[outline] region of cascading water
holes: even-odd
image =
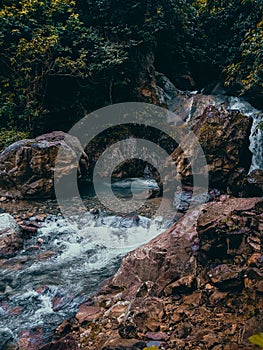
[[[251,166],[249,172],[250,172],[256,169],[263,169],[263,133],[259,125],[263,122],[263,113],[255,108],[248,102],[241,98],[231,96],[219,95],[214,96],[216,106],[220,107],[223,103],[227,109],[234,111],[238,110],[242,114],[253,119],[250,136],[250,146],[249,148],[252,154],[252,161]]]
[[[250,150],[253,156],[250,172],[256,169],[263,169],[263,131],[261,127],[263,120],[263,112],[255,108],[248,102],[241,98],[220,94],[215,95],[210,95],[209,103],[219,108],[223,105],[226,108],[230,110],[237,110],[247,117],[251,117],[253,121],[250,136]],[[189,121],[196,111],[196,107],[198,104],[198,100],[202,95],[196,92],[183,92],[177,89],[169,79],[162,74],[157,74],[157,80],[160,98],[160,101],[166,104],[167,108],[186,121]]]
[[[119,266],[121,257],[129,251],[148,241],[160,233],[168,225],[160,220],[151,220],[137,215],[129,217],[111,216],[101,212],[97,216],[89,213],[75,219],[75,223],[69,222],[60,217],[51,216],[38,231],[37,235],[25,242],[24,250],[6,262],[1,268],[0,299],[0,349],[5,349],[7,342],[14,342],[26,332],[39,335],[43,343],[48,341],[44,339],[64,320],[74,315],[80,303],[87,299],[107,277],[112,276]],[[226,108],[233,110],[238,110],[243,114],[254,119],[250,137],[250,149],[253,155],[251,171],[258,168],[263,169],[263,133],[259,126],[263,119],[262,113],[241,99],[222,95],[211,96],[211,104],[220,107],[223,103]],[[166,77],[160,74],[159,81],[161,85],[160,91],[170,110],[176,109],[176,113],[185,120],[189,120],[196,110],[196,102],[201,95],[194,93],[180,93]],[[114,182],[113,187],[116,191],[129,189],[141,191],[146,188],[159,188],[153,179],[127,179],[122,182]],[[193,199],[189,193],[179,193],[175,200],[174,207],[180,209],[181,202],[187,207],[191,200],[204,201],[203,199]],[[149,177],[149,169],[145,168],[145,176]],[[136,149],[136,139],[133,145]],[[204,200],[209,201],[209,197]]]
[[[234,110],[238,110],[244,115],[252,118],[253,120],[250,137],[250,150],[253,154],[251,167],[250,172],[256,169],[263,169],[263,132],[260,126],[263,121],[263,113],[252,106],[247,102],[239,98],[235,97],[229,97],[229,109]]]
[[[8,260],[8,264],[1,272],[1,282],[5,285],[5,289],[0,296],[1,300],[0,313],[1,317],[0,326],[0,349],[5,347],[7,340],[15,341],[26,331],[38,332],[41,328],[41,341],[65,319],[74,315],[80,303],[87,299],[90,294],[95,292],[102,281],[114,274],[119,265],[121,257],[129,251],[148,241],[160,233],[163,228],[161,220],[151,220],[141,216],[128,217],[110,216],[102,213],[95,215],[88,213],[83,216],[74,218],[75,223],[70,223],[59,217],[50,217],[38,231],[37,236],[27,240],[23,251],[15,257]]]

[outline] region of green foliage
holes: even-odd
[[[255,334],[251,336],[248,338],[251,343],[257,345],[262,348],[263,348],[263,333],[258,333],[256,334]]]
[[[31,128],[34,119],[49,113],[45,105],[48,92],[54,79],[61,80],[68,78],[83,84],[90,84],[106,75],[109,79],[114,72],[127,61],[133,48],[142,47],[153,44],[156,33],[168,25],[175,24],[175,19],[181,16],[186,0],[174,0],[144,1],[130,0],[125,2],[121,0],[47,0],[43,1],[33,0],[21,0],[14,2],[2,0],[0,11],[0,62],[1,66],[0,81],[0,127],[7,127],[10,123],[16,127]],[[75,109],[80,102],[75,100],[71,108]]]
[[[263,92],[262,79],[262,52],[263,42],[262,1],[256,0],[81,0],[20,0],[16,1],[2,0],[0,7],[0,128],[27,130],[38,127],[47,121],[48,116],[63,116],[55,127],[65,126],[65,115],[69,124],[74,121],[74,114],[79,115],[108,103],[112,102],[112,89],[116,95],[126,92],[125,99],[132,100],[131,92],[136,90],[134,80],[147,79],[139,74],[149,52],[153,53],[157,43],[157,55],[163,56],[157,60],[162,71],[169,75],[169,69],[175,76],[182,66],[187,70],[208,76],[210,80],[209,67],[224,78],[227,86],[233,87],[241,94],[259,95]],[[207,82],[200,79],[200,88]],[[51,127],[56,118],[51,118]],[[100,99],[96,104],[93,99]]]
[[[262,1],[252,0],[195,0],[194,5],[196,10],[197,18],[195,33],[195,39],[198,44],[193,50],[195,59],[200,62],[209,63],[217,67],[219,72],[222,72],[227,87],[231,87],[235,89],[241,94],[245,94],[251,90],[263,91],[263,67],[262,63],[263,53],[263,23],[262,19],[263,9],[263,5]]]
[[[159,350],[159,348],[153,345],[150,347],[146,347],[142,350]]]
[[[2,66],[0,80],[0,115],[1,125],[6,126],[10,120],[14,123],[14,115],[17,115],[15,125],[20,125],[24,121],[25,126],[31,126],[31,119],[40,115],[44,112],[44,100],[48,82],[47,78],[53,76],[81,78],[87,78],[93,73],[106,67],[122,63],[125,59],[124,53],[116,54],[117,48],[115,44],[97,34],[95,29],[86,26],[81,19],[74,0],[51,0],[47,1],[21,0],[13,4],[5,0],[0,11],[0,60]]]
[[[256,24],[245,33],[244,38],[241,44],[241,53],[238,61],[230,65],[225,69],[226,75],[226,85],[232,85],[238,82],[241,86],[241,92],[245,93],[248,91],[257,89],[262,91],[263,87],[263,20],[262,20]]]
[[[28,138],[29,136],[30,135],[26,132],[20,132],[16,130],[11,130],[1,129],[0,132],[0,152],[1,152],[7,147],[13,143],[19,140]]]

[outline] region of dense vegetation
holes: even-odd
[[[208,63],[218,67],[226,86],[230,86],[240,94],[247,94],[252,97],[253,94],[263,97],[263,67],[262,63],[263,53],[263,4],[262,0],[226,0],[216,1],[206,0],[206,6],[201,5],[199,9],[199,28],[201,28],[201,35],[198,35],[199,39],[199,44],[203,51],[200,58],[200,62],[203,57],[208,57]],[[200,4],[204,1],[199,1]]]
[[[0,9],[0,128],[28,131],[35,134],[53,129],[67,129],[86,112],[114,102],[140,99],[138,87],[152,78],[151,65],[151,57],[155,57],[155,67],[169,76],[179,88],[197,88],[211,85],[220,79],[236,93],[246,95],[258,105],[263,96],[263,22],[262,18],[263,8],[262,0],[126,0],[25,0],[15,1],[9,0],[1,0]]]

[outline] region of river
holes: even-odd
[[[46,343],[49,339],[52,331],[65,319],[72,317],[76,312],[80,303],[87,299],[91,294],[96,292],[103,281],[114,274],[118,268],[122,257],[129,251],[150,240],[163,231],[170,224],[159,218],[153,219],[135,214],[130,216],[112,215],[100,209],[93,214],[89,212],[85,214],[75,218],[75,223],[69,222],[62,217],[51,213],[42,224],[36,235],[25,241],[24,249],[13,258],[9,259],[8,264],[0,269],[1,285],[5,287],[0,295],[0,349],[5,349],[8,344],[15,343],[20,337],[29,332],[34,340],[40,334],[41,342]],[[239,110],[244,114],[254,119],[250,139],[250,149],[253,154],[251,170],[263,168],[263,156],[262,131],[259,127],[263,114],[245,101],[235,97],[216,95],[213,103],[218,106],[223,103],[231,110]],[[127,179],[115,184],[115,190],[124,191],[132,184]],[[143,179],[140,183],[140,190],[145,190]],[[175,206],[180,204],[180,198],[175,199]],[[189,111],[187,118],[191,118],[191,105]],[[177,94],[173,93],[173,99],[178,98]],[[167,93],[171,93],[171,84]],[[190,94],[188,98],[193,98],[194,94]],[[147,181],[152,185],[148,178],[145,182],[147,187]]]

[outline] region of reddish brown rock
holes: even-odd
[[[222,264],[208,272],[209,277],[213,284],[221,290],[232,290],[235,288],[243,288],[244,284],[244,269],[232,265]]]
[[[14,316],[16,316],[22,313],[23,309],[23,307],[19,306],[15,307],[13,307],[9,309],[8,310],[8,314]]]
[[[58,253],[57,252],[51,251],[45,251],[47,252],[43,252],[37,255],[36,258],[39,261],[43,261],[47,260],[53,256],[54,256]]]
[[[130,305],[130,303],[128,302],[118,302],[109,309],[104,313],[104,318],[110,319],[113,320],[117,320],[119,324],[125,316],[126,312]]]
[[[83,304],[82,304],[79,309],[78,313],[76,314],[76,318],[80,324],[84,323],[85,322],[89,322],[94,321],[100,318],[103,314],[104,309],[99,307],[90,306]]]
[[[222,107],[219,111],[216,107],[209,105],[209,100],[208,98],[194,114],[191,119],[189,125],[196,136],[202,148],[205,155],[209,174],[209,183],[211,188],[217,188],[232,193],[239,193],[243,191],[250,166],[252,158],[252,154],[249,150],[249,138],[252,121],[238,112],[229,112]],[[187,159],[192,159],[195,164],[195,176],[201,177],[206,174],[206,167],[197,159],[203,159],[199,149],[193,143],[187,146],[187,152],[188,158],[180,146],[172,153],[172,158],[175,163],[178,176],[184,183],[191,184],[192,179],[192,175],[191,165]],[[188,135],[186,135],[186,140],[182,139],[181,145],[187,145]],[[168,182],[173,180],[172,174],[166,178]]]
[[[224,301],[228,293],[227,292],[223,292],[218,290],[215,290],[211,296],[210,295],[209,302],[213,305],[215,305],[221,302],[225,302]]]
[[[34,329],[34,331],[30,330],[26,330],[22,331],[19,337],[17,349],[22,350],[36,350],[42,348],[44,341],[45,337],[44,336],[44,329],[39,326]]]
[[[246,350],[255,348],[247,339],[253,328],[253,323],[258,322],[262,327],[261,312],[263,306],[262,291],[262,261],[259,257],[258,246],[249,244],[262,238],[263,210],[263,202],[261,198],[233,198],[221,196],[221,201],[204,204],[190,211],[169,229],[148,243],[126,255],[117,273],[102,285],[100,293],[89,301],[93,306],[86,305],[88,314],[88,324],[81,324],[75,317],[71,322],[71,326],[67,325],[68,337],[72,337],[76,344],[80,344],[80,348],[87,350],[94,349],[143,349],[150,342],[161,342],[160,348],[181,350],[204,349],[233,349]],[[199,239],[198,250],[191,249],[197,237]],[[62,335],[57,342],[57,347],[65,337],[65,330]],[[247,278],[252,285],[243,284]],[[255,316],[250,323],[251,315]],[[170,289],[171,293],[164,293]],[[179,286],[181,291],[177,293]]]
[[[194,275],[189,275],[191,276],[187,276],[183,277],[176,281],[166,287],[164,291],[165,295],[170,295],[178,293],[183,293],[188,292],[196,288],[196,280]]]
[[[64,163],[60,165],[60,169],[61,176],[68,174],[75,169],[77,172],[76,165],[76,158],[78,164],[78,159],[82,154],[87,167],[87,157],[78,140],[72,137],[70,143],[64,141],[66,134],[60,131],[54,131],[54,132],[40,136],[34,139],[28,139],[17,142],[11,145],[0,154],[0,193],[9,197],[40,198],[54,197],[53,175],[56,159],[59,147],[64,150]]]
[[[146,335],[147,338],[153,340],[167,340],[168,338],[167,334],[166,334],[162,332],[147,332]]]
[[[150,331],[155,332],[159,329],[162,319],[164,315],[164,306],[160,298],[150,297],[145,298],[137,298],[132,304],[130,310],[132,316],[130,319],[136,326],[137,330],[145,332]]]
[[[119,349],[136,350],[142,350],[146,346],[145,342],[140,341],[140,340],[134,338],[130,339],[124,339],[117,335],[111,334],[111,335],[108,340],[104,342],[100,349],[103,350],[115,350]],[[96,350],[99,349],[95,347],[91,345],[90,350]]]
[[[251,255],[248,260],[248,265],[251,266],[257,266],[261,264],[262,256],[260,253],[255,253]]]
[[[26,234],[35,234],[37,232],[38,228],[36,227],[31,226],[21,225],[21,227]]]
[[[3,258],[13,256],[17,251],[23,247],[23,240],[21,236],[21,230],[19,226],[16,222],[14,218],[10,215],[6,213],[2,213],[4,214],[0,214],[0,258]]]

